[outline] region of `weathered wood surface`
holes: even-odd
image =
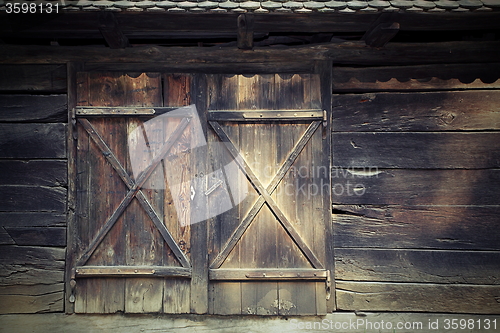
[[[167,13],[168,19],[163,16],[148,12],[123,12],[116,15],[118,24],[127,36],[138,38],[162,37],[174,32],[206,35],[207,32],[218,33],[222,32],[235,34],[236,21],[238,13],[201,13],[201,15],[191,15],[191,13]],[[21,20],[3,13],[1,23],[2,36],[13,38],[72,38],[76,36],[91,38],[100,38],[99,29],[99,11],[72,12],[68,11],[64,15],[32,14],[29,20]],[[370,24],[378,18],[381,12],[366,12],[359,15],[347,15],[343,13],[275,13],[255,14],[255,30],[261,32],[364,32],[369,28]],[[463,12],[419,12],[397,12],[398,22],[402,22],[400,30],[413,31],[438,31],[461,30],[496,29],[498,20],[498,12],[468,12],[465,17]],[[59,29],[62,25],[66,29]]]
[[[367,131],[428,131],[489,130],[500,130],[500,91],[481,91],[443,92],[413,93],[376,93],[356,95],[333,95],[333,130],[350,132]]]
[[[336,279],[340,280],[359,281],[398,282],[455,284],[500,285],[500,252],[496,251],[443,251],[388,249],[337,248],[335,252],[336,258]]]
[[[423,169],[487,169],[500,168],[500,132],[498,132],[434,133],[418,133],[414,132],[384,133],[377,132],[365,133],[333,133],[333,144],[332,148],[334,153],[333,166],[340,168],[365,167]],[[498,117],[500,122],[500,112]]]
[[[3,185],[26,185],[57,186],[65,186],[67,183],[67,165],[66,161],[58,160],[0,160],[0,183]]]
[[[238,181],[240,187],[248,187],[248,194],[235,210],[218,216],[213,222],[214,237],[211,252],[216,256],[211,265],[214,271],[218,269],[303,268],[323,267],[324,257],[324,240],[323,195],[309,196],[305,193],[286,196],[284,188],[294,188],[297,183],[319,187],[324,173],[316,178],[291,175],[286,172],[291,165],[308,169],[322,165],[322,156],[321,152],[322,136],[321,130],[313,130],[305,139],[301,138],[310,126],[314,129],[318,128],[318,123],[309,124],[311,120],[298,123],[283,122],[279,123],[260,122],[256,124],[253,120],[246,122],[210,122],[218,137],[213,139],[217,144],[220,140],[234,144],[232,148],[233,155],[240,153],[245,161],[243,167],[247,177],[242,173],[230,178],[241,177]],[[215,76],[209,76],[209,109],[222,110],[277,110],[317,108],[321,106],[319,75],[266,75],[242,76]],[[218,314],[293,315],[300,314],[318,314],[326,312],[326,299],[324,282],[319,288],[316,282],[294,281],[212,282],[211,296],[212,300],[211,312]],[[250,182],[263,194],[261,198],[250,188]],[[213,168],[223,167],[224,160],[221,156],[214,159],[221,162]],[[226,151],[221,149],[210,153],[219,155]],[[222,200],[224,192],[220,191],[218,195]],[[268,192],[274,194],[272,203]],[[280,141],[280,145],[270,143]]]
[[[381,169],[381,170],[365,168],[360,170],[344,169],[333,169],[332,186],[332,200],[334,204],[353,204],[364,205],[368,204],[409,205],[498,205],[498,186],[500,186],[500,170],[496,169],[476,170],[437,170]],[[346,177],[341,175],[345,173]]]
[[[49,312],[59,312],[63,310],[63,293],[64,257],[65,249],[61,248],[18,246],[3,246],[0,255],[0,313],[26,313]]]
[[[4,228],[16,245],[41,246],[47,246],[62,247],[66,246],[66,228],[54,227],[4,227]]]
[[[66,124],[56,123],[54,124],[0,124],[0,157],[5,158],[59,158],[61,159],[66,157]]]
[[[383,91],[417,91],[440,90],[469,89],[498,89],[500,86],[500,63],[478,64],[445,64],[437,65],[364,67],[360,68],[348,67],[334,67],[332,76],[333,82],[333,92],[340,92]]]
[[[63,123],[67,122],[67,102],[66,95],[0,95],[0,122],[36,122],[40,123],[51,122],[56,122]]]
[[[66,92],[66,66],[62,65],[32,65],[23,65],[17,66],[9,65],[0,65],[0,91],[22,91],[45,92]]]
[[[500,237],[496,231],[498,222],[499,206],[391,206],[351,205],[334,205],[333,221],[335,234],[334,242],[337,249],[350,247],[359,248],[396,248],[486,250],[500,250]]]
[[[362,282],[336,281],[338,309],[343,310],[390,311],[437,312],[469,313],[500,314],[500,305],[496,296],[500,291],[500,286],[494,285],[432,284],[390,283]]]
[[[466,329],[470,333],[488,333],[493,331],[493,322],[496,318],[497,328],[500,315],[454,314],[403,312],[364,312],[357,315],[353,312],[335,312],[321,317],[313,316],[289,317],[239,316],[226,317],[201,315],[166,315],[162,316],[146,315],[141,316],[117,314],[104,316],[100,315],[78,315],[70,316],[62,314],[5,315],[0,318],[1,325],[0,332],[32,333],[35,326],[40,332],[66,333],[70,327],[73,333],[87,333],[91,331],[130,333],[140,332],[153,333],[161,331],[209,333],[259,332],[317,333],[319,331],[327,331],[351,333],[363,333],[373,331],[373,328],[390,322],[394,328],[399,323],[408,325],[406,329],[396,329],[396,333],[411,333],[428,330],[429,323],[439,322],[439,333],[456,333],[457,329],[444,329],[444,319],[453,319],[457,322],[471,320],[475,323],[481,323],[481,329],[476,324],[473,329]],[[489,321],[490,329],[485,329],[483,324]],[[351,322],[357,323],[353,327],[349,328]]]
[[[310,46],[301,46],[275,49],[266,47],[256,48],[251,51],[234,48],[178,47],[170,47],[152,46],[128,48],[124,50],[110,49],[105,49],[101,47],[64,47],[36,46],[3,46],[0,52],[0,64],[23,64],[27,63],[38,64],[63,63],[70,61],[86,61],[91,58],[93,62],[119,62],[128,63],[135,62],[139,59],[144,62],[151,63],[174,63],[179,62],[202,63],[261,63],[266,61],[285,62],[291,59],[299,61],[332,60],[334,64],[355,65],[398,65],[451,63],[469,63],[494,62],[498,61],[498,54],[499,42],[453,42],[431,43],[391,43],[380,49],[366,47],[364,42],[329,43]]]
[[[63,187],[31,186],[12,186],[7,185],[3,186],[0,186],[0,210],[3,211],[31,212],[42,211],[49,211],[62,213],[66,211],[66,195],[67,189]]]
[[[66,225],[66,217],[65,213],[39,212],[0,212],[0,225],[7,227],[62,227]]]

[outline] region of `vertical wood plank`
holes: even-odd
[[[76,182],[77,172],[78,131],[75,116],[73,110],[77,105],[78,101],[78,73],[84,65],[80,63],[67,63],[67,101],[68,111],[67,109],[68,129],[67,145],[68,153],[68,192],[67,215],[67,227],[66,236],[67,242],[65,280],[65,288],[64,309],[67,314],[75,313],[75,304],[76,298],[74,292],[75,285],[73,285],[74,275],[74,268],[78,253],[76,217],[77,211],[77,184]]]

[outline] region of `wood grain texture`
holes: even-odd
[[[0,95],[0,122],[17,122],[60,123],[67,123],[67,99],[66,95]]]
[[[332,148],[334,153],[333,164],[334,168],[347,168],[351,167],[368,168],[444,169],[491,169],[500,167],[500,150],[495,148],[500,146],[500,130],[499,132],[435,133],[416,133],[412,132],[400,133],[380,133],[376,132],[366,133],[333,133],[333,143]]]
[[[38,185],[45,186],[65,186],[67,183],[67,162],[60,160],[0,160],[0,183],[3,185],[27,185],[34,186]]]
[[[401,248],[473,250],[500,250],[500,238],[497,232],[497,217],[500,212],[500,206],[385,206],[359,205],[334,205],[333,221],[335,234],[334,243],[337,249],[349,247],[362,248]]]
[[[338,310],[382,311],[440,312],[498,314],[500,310],[500,305],[497,300],[497,296],[500,291],[500,287],[496,285],[465,285],[427,284],[362,282],[342,281],[336,280],[336,287]]]
[[[334,204],[353,204],[364,205],[368,204],[381,205],[389,204],[400,205],[498,205],[498,188],[500,181],[500,170],[496,169],[476,170],[441,170],[373,169],[366,168],[358,170],[335,168],[332,171],[332,199]]]
[[[0,313],[24,313],[59,312],[63,310],[63,301],[64,258],[65,248],[22,246],[13,246],[2,246],[2,250],[0,253]]]
[[[7,227],[62,227],[66,225],[66,213],[39,212],[0,212],[0,225]]]
[[[29,286],[16,286],[0,287],[0,313],[6,314],[11,313],[37,313],[60,312],[64,310],[64,304],[63,300],[64,296],[64,283],[60,283],[55,285],[42,285],[44,284]]]
[[[0,186],[0,211],[29,212],[44,211],[64,213],[66,210],[67,189],[63,187],[31,186],[10,186]]]
[[[336,279],[340,280],[359,281],[402,282],[426,283],[495,285],[500,284],[500,251],[441,251],[380,249],[336,248]]]
[[[25,46],[11,45],[2,47],[0,51],[0,63],[5,64],[44,63],[64,63],[70,61],[86,61],[90,59],[94,62],[123,62],[128,63],[137,62],[137,58],[146,63],[175,63],[180,62],[199,63],[234,63],[236,68],[238,63],[260,63],[268,61],[285,62],[291,59],[295,61],[317,61],[332,60],[335,64],[379,66],[389,65],[436,64],[498,62],[498,41],[467,42],[452,42],[426,43],[390,43],[381,49],[367,48],[364,42],[327,43],[316,45],[309,45],[284,48],[270,48],[266,47],[254,48],[253,52],[232,48],[180,47],[149,46],[129,48],[124,50],[106,49],[96,46],[77,47]]]
[[[4,227],[4,228],[17,245],[42,246],[47,246],[62,247],[66,246],[66,228],[53,227],[49,228],[43,227]]]
[[[67,88],[66,81],[66,65],[41,65],[0,65],[0,91],[25,91],[48,92],[54,93],[57,92],[65,92]]]
[[[339,92],[398,91],[417,91],[440,90],[471,89],[498,89],[500,86],[500,63],[478,64],[452,64],[432,65],[365,67],[361,68],[349,67],[333,67],[333,92]]]
[[[496,130],[500,129],[500,92],[495,90],[489,91],[480,91],[442,92],[412,93],[375,93],[355,95],[333,95],[333,131],[357,132],[368,131],[395,131],[399,132],[416,131],[427,131]]]
[[[0,157],[5,158],[66,158],[66,125],[61,123],[55,124],[0,124]]]

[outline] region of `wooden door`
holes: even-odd
[[[163,85],[160,73],[79,73],[75,131],[77,136],[75,236],[73,242],[74,260],[71,302],[75,302],[75,313],[149,312],[190,313],[190,285],[192,270],[190,257],[191,237],[189,220],[190,212],[190,189],[185,180],[191,177],[189,148],[193,143],[192,128],[189,116],[177,113],[173,116],[163,117],[158,114],[179,106],[188,105],[190,101],[189,89],[190,76],[163,75]]]
[[[325,314],[327,310],[326,304],[330,294],[330,271],[325,263],[331,259],[326,257],[326,238],[328,234],[330,189],[328,155],[328,140],[325,132],[326,114],[322,106],[320,76],[315,74],[301,75],[265,75],[243,76],[212,75],[208,77],[208,119],[213,133],[209,138],[211,160],[214,170],[223,169],[232,159],[238,166],[239,170],[223,177],[231,186],[220,186],[209,194],[209,208],[231,196],[235,199],[235,185],[239,188],[236,208],[212,218],[209,231],[210,239],[210,312],[216,314],[299,315]]]

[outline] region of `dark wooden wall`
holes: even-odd
[[[64,274],[66,237],[67,159],[66,146],[67,116],[66,81],[66,65],[22,65],[14,66],[0,65],[0,313],[34,313],[63,311]]]
[[[500,208],[500,83],[497,64],[471,65],[358,68],[333,68],[333,209],[337,305],[339,310],[457,312],[462,313],[500,313],[500,235],[498,231]]]

